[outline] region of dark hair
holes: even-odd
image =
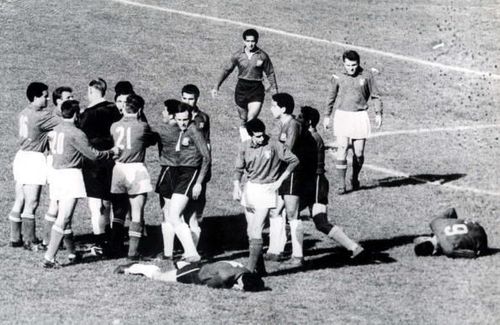
[[[131,94],[127,96],[126,100],[125,111],[128,113],[136,113],[143,108],[145,103],[144,99],[140,96],[135,94]]]
[[[285,108],[285,113],[288,114],[292,114],[294,109],[294,100],[292,96],[290,94],[286,93],[277,93],[272,96],[272,100],[275,101],[280,108]]]
[[[115,91],[115,95],[114,100],[117,101],[115,100],[119,97],[117,96],[124,95],[135,94],[134,90],[133,89],[133,85],[128,81],[121,81],[117,82],[114,89]]]
[[[306,125],[309,125],[309,122],[312,127],[316,127],[320,120],[320,114],[318,110],[309,106],[304,106],[302,107],[301,108],[301,112],[303,120]]]
[[[40,97],[43,95],[43,91],[48,91],[48,87],[46,84],[39,82],[33,82],[28,85],[26,92],[26,95],[29,101],[32,103],[35,97]]]
[[[242,35],[244,41],[245,39],[246,41],[246,37],[249,36],[254,36],[256,42],[258,42],[259,37],[259,33],[254,29],[248,29],[244,31]]]
[[[57,100],[62,98],[62,93],[64,92],[68,92],[72,93],[73,92],[72,88],[64,86],[56,88],[53,92],[52,95],[53,104],[57,106]]]
[[[181,91],[181,95],[183,93],[193,94],[197,100],[198,97],[199,99],[200,94],[200,90],[199,89],[196,85],[192,84],[187,84],[184,86],[183,87]]]
[[[429,256],[433,253],[435,248],[433,243],[432,243],[430,239],[429,240],[425,240],[419,243],[414,246],[414,251],[417,256]]]
[[[75,114],[79,115],[80,109],[79,102],[76,100],[68,100],[64,102],[63,103],[61,107],[61,113],[62,117],[67,119],[72,118]]]
[[[247,131],[250,136],[253,136],[254,133],[259,132],[264,132],[265,134],[265,129],[266,129],[265,125],[262,121],[261,119],[255,118],[245,123],[245,127]]]
[[[265,289],[265,285],[263,280],[262,279],[258,274],[250,272],[249,272],[241,274],[241,278],[243,283],[243,290],[245,291],[254,292],[261,291]]]
[[[192,107],[189,105],[185,103],[180,102],[175,108],[173,114],[175,117],[175,114],[180,113],[188,112],[189,119],[191,119]]]
[[[343,53],[342,58],[343,62],[344,61],[347,59],[351,61],[356,61],[358,64],[359,66],[360,61],[360,57],[358,53],[355,51],[351,50],[347,50]]]
[[[104,96],[106,92],[107,88],[107,84],[105,80],[101,78],[98,78],[93,80],[89,83],[89,87],[91,87],[100,91],[101,95]]]
[[[175,111],[181,102],[179,100],[173,99],[168,99],[164,101],[164,106],[166,107],[168,114],[173,115],[175,114]]]

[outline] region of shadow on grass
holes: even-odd
[[[358,190],[367,190],[380,187],[398,187],[402,186],[423,184],[429,182],[435,182],[440,184],[444,184],[461,178],[467,175],[466,174],[458,173],[451,174],[423,174],[411,175],[408,177],[389,177],[377,180],[377,184],[362,186]]]

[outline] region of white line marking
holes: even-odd
[[[413,134],[429,133],[436,132],[448,132],[468,130],[474,130],[490,128],[500,128],[500,124],[484,124],[486,125],[481,125],[459,126],[450,127],[436,128],[427,128],[408,130],[400,130],[388,131],[373,133],[368,138],[373,138],[392,135]]]
[[[387,52],[366,47],[353,45],[340,42],[317,38],[267,27],[226,19],[200,14],[193,13],[179,10],[125,0],[110,0],[112,1],[124,4],[156,10],[195,18],[209,20],[217,22],[258,29],[285,36],[322,43],[333,45],[340,47],[353,49],[358,51],[382,56],[432,67],[444,70],[454,71],[469,74],[490,78],[494,80],[500,80],[500,75],[489,72],[480,71],[461,67],[442,64],[408,56]]]

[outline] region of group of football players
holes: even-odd
[[[329,183],[325,175],[325,152],[327,148],[317,130],[321,114],[315,109],[306,105],[294,116],[295,102],[291,94],[279,92],[273,66],[268,55],[257,46],[259,35],[253,28],[243,32],[243,46],[233,54],[212,91],[212,96],[216,98],[220,86],[234,69],[238,67],[238,81],[235,91],[235,100],[241,121],[240,136],[242,141],[237,155],[233,183],[233,199],[241,202],[245,212],[249,245],[249,256],[245,267],[232,261],[200,267],[197,246],[201,231],[200,223],[206,203],[206,188],[211,176],[210,118],[197,105],[200,94],[198,87],[189,83],[182,88],[180,100],[169,99],[164,102],[161,127],[152,130],[144,113],[144,99],[135,92],[130,81],[116,83],[114,103],[105,99],[108,84],[100,77],[88,83],[88,106],[83,109],[75,99],[71,87],[59,87],[52,92],[53,109],[48,109],[49,90],[46,84],[34,82],[28,86],[26,94],[30,103],[18,116],[20,146],[13,163],[16,196],[9,218],[11,226],[10,245],[31,250],[45,250],[44,268],[58,267],[55,257],[62,244],[66,247],[70,264],[82,258],[75,248],[72,227],[72,217],[79,198],[87,198],[95,240],[91,252],[96,255],[119,256],[124,252],[125,223],[128,217],[128,259],[135,261],[141,259],[139,244],[145,233],[144,209],[148,193],[154,190],[144,161],[147,146],[158,145],[161,170],[155,190],[159,195],[163,214],[162,230],[163,250],[158,258],[173,259],[174,237],[178,238],[184,250],[183,261],[189,263],[173,273],[162,273],[158,269],[140,264],[119,268],[121,273],[144,274],[159,280],[210,284],[215,287],[238,287],[249,291],[264,287],[258,276],[266,274],[264,260],[281,261],[286,267],[300,267],[304,264],[303,246],[303,227],[299,212],[307,207],[317,229],[335,240],[350,251],[353,260],[367,254],[362,246],[348,237],[340,227],[332,224],[327,217]],[[365,142],[370,133],[370,122],[367,111],[369,100],[373,103],[377,128],[382,124],[382,104],[373,73],[360,67],[360,56],[354,51],[345,51],[342,57],[344,72],[331,77],[326,113],[322,126],[330,128],[330,116],[336,108],[333,122],[336,147],[337,195],[346,194],[347,150],[353,148],[351,190],[360,189],[359,174],[363,165]],[[430,255],[441,251],[453,257],[474,257],[487,248],[486,235],[478,224],[456,219],[456,213],[448,211],[440,220],[453,220],[432,222],[435,236],[418,240],[414,250],[419,255]],[[258,118],[266,91],[262,81],[265,75],[273,91],[271,111],[279,126],[278,139],[273,139],[267,134],[264,122]],[[41,188],[47,181],[50,186],[50,202],[45,216],[43,239],[38,241],[35,231],[35,213],[39,203]],[[269,244],[267,252],[263,254],[262,230],[269,217]],[[285,251],[287,222],[290,227],[292,254],[288,260]],[[243,188],[241,182],[244,174],[247,178]]]

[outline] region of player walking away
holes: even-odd
[[[19,131],[18,135],[20,148],[15,157],[13,164],[13,172],[16,185],[16,198],[9,216],[11,226],[10,247],[19,247],[24,246],[27,250],[38,250],[38,240],[35,233],[35,213],[39,203],[41,188],[46,182],[47,176],[47,166],[44,152],[48,143],[48,133],[60,122],[60,118],[53,115],[51,111],[45,110],[48,102],[48,86],[39,82],[33,82],[28,85],[26,94],[30,104],[18,114]]]
[[[194,263],[190,264],[183,262],[177,262],[177,269],[161,272],[159,267],[155,265],[141,264],[122,265],[115,268],[115,273],[143,275],[154,280],[169,282],[176,282],[180,283],[205,285],[212,288],[223,288],[240,290],[252,292],[265,290],[265,284],[261,277],[245,268],[242,264],[235,261],[217,261],[217,262],[203,265],[199,263]]]
[[[286,147],[275,141],[270,141],[265,132],[265,124],[259,119],[253,119],[246,123],[247,131],[251,138],[242,143],[236,160],[233,194],[233,199],[240,201],[245,210],[245,214],[247,222],[247,232],[249,239],[249,257],[246,266],[250,271],[265,275],[265,270],[262,252],[263,241],[262,234],[265,220],[270,210],[277,207],[278,190],[285,180],[299,164],[298,158]],[[242,192],[240,184],[242,177],[246,171],[247,181]],[[282,163],[286,163],[287,167],[283,172]]]
[[[120,151],[115,148],[111,150],[103,151],[99,151],[91,147],[87,138],[83,132],[75,126],[75,120],[80,112],[79,102],[74,100],[68,100],[63,103],[61,109],[63,121],[55,128],[52,134],[53,138],[51,152],[52,150],[54,172],[52,185],[53,187],[53,198],[57,200],[59,204],[59,208],[56,220],[53,225],[51,232],[49,245],[45,254],[43,263],[43,267],[48,268],[58,267],[55,258],[56,254],[60,245],[63,240],[69,252],[68,257],[71,263],[78,259],[76,253],[73,240],[73,233],[71,227],[72,218],[78,199],[86,196],[85,186],[81,169],[84,157],[91,160],[102,159],[110,159]]]
[[[278,93],[278,88],[274,71],[273,65],[268,54],[258,47],[259,33],[254,29],[246,29],[242,35],[243,37],[244,47],[235,52],[231,57],[230,62],[224,67],[215,87],[211,91],[212,97],[216,97],[220,87],[227,77],[231,74],[236,66],[238,69],[238,81],[235,90],[235,102],[237,106],[238,113],[241,120],[240,135],[242,141],[248,139],[248,135],[245,131],[244,123],[258,117],[265,97],[265,91],[263,83],[263,74],[265,74],[274,93]]]
[[[364,162],[364,150],[366,140],[370,133],[370,122],[367,111],[368,107],[368,101],[372,99],[375,112],[376,127],[380,128],[382,124],[382,102],[373,74],[360,66],[360,58],[357,52],[349,50],[344,52],[342,57],[345,71],[339,75],[333,75],[330,81],[326,114],[323,123],[324,127],[328,128],[330,124],[330,119],[334,106],[336,107],[333,126],[338,147],[336,156],[336,169],[339,180],[337,191],[340,195],[346,192],[345,180],[347,167],[346,161],[348,146],[352,141],[353,151],[352,174],[351,185],[353,191],[359,189],[359,174]]]
[[[85,160],[82,170],[85,183],[92,223],[93,232],[95,236],[95,242],[96,246],[91,249],[97,255],[103,254],[103,246],[109,233],[110,216],[111,206],[110,202],[111,196],[110,192],[112,173],[114,162],[109,160],[99,161],[94,162]],[[93,147],[99,150],[110,150],[113,146],[113,139],[110,132],[111,125],[122,117],[114,103],[106,101],[104,97],[107,87],[106,83],[103,79],[99,78],[89,83],[88,91],[89,107],[81,113],[79,124],[81,129],[85,133]]]
[[[414,249],[417,256],[426,256],[443,254],[452,258],[475,258],[484,254],[488,251],[487,235],[483,227],[477,222],[470,220],[459,219],[454,208],[449,208],[431,222],[430,227],[433,233],[432,237],[419,237],[415,239],[415,245]]]
[[[128,259],[138,259],[140,256],[138,251],[139,243],[143,233],[144,217],[144,209],[147,198],[147,193],[153,190],[149,174],[144,163],[146,148],[157,143],[158,135],[152,132],[148,124],[140,120],[138,115],[144,106],[144,102],[143,98],[135,94],[127,95],[126,104],[123,113],[124,115],[122,119],[111,126],[111,131],[114,141],[114,145],[122,150],[121,154],[117,157],[113,172],[111,191],[112,194],[127,195],[129,202],[131,214],[131,222],[129,228],[129,242]],[[123,229],[125,218],[118,222],[116,214],[113,220],[111,247],[120,247],[123,241]]]
[[[53,144],[49,142],[49,153],[47,156],[47,182],[49,186],[49,205],[44,217],[45,223],[44,221],[43,239],[40,247],[42,250],[46,248],[49,242],[52,226],[56,219],[58,210],[58,205],[57,200],[53,198],[52,188],[51,183],[52,183],[53,167],[53,157],[51,152]],[[55,89],[52,94],[52,99],[55,106],[52,112],[56,116],[62,119],[61,106],[64,101],[73,99],[73,90],[69,87],[63,86]],[[51,137],[49,132],[49,139],[54,139]]]
[[[302,222],[299,218],[299,203],[300,193],[303,181],[302,160],[306,159],[302,153],[303,149],[304,134],[302,124],[292,115],[295,104],[292,96],[286,93],[279,93],[272,96],[272,105],[271,110],[273,117],[279,121],[279,141],[296,155],[300,162],[296,169],[285,179],[278,192],[279,194],[278,206],[271,215],[270,220],[270,242],[268,251],[266,255],[266,259],[272,259],[279,256],[279,253],[283,251],[286,243],[286,220],[287,216],[290,223],[292,246],[292,259],[287,263],[291,266],[301,266],[304,260],[303,255],[303,227]],[[282,212],[284,208],[285,213]]]

